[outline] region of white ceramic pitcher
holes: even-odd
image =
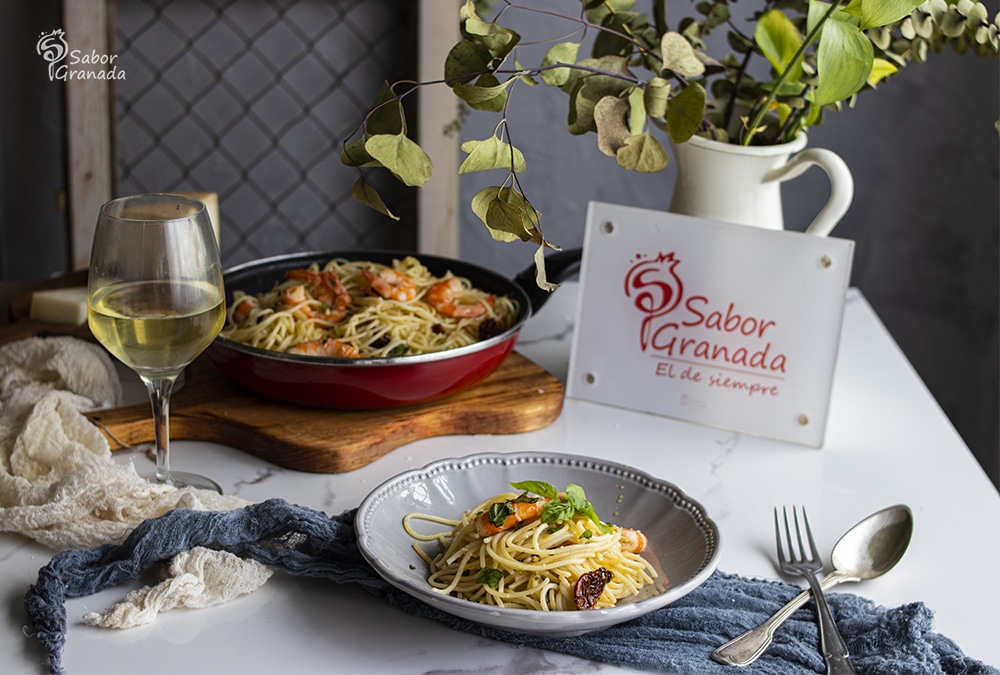
[[[685,143],[673,145],[677,168],[677,177],[670,207],[671,212],[727,222],[779,230],[784,228],[780,184],[801,175],[814,164],[825,170],[831,184],[831,195],[805,233],[827,236],[849,208],[853,197],[853,178],[845,162],[834,152],[824,149],[804,149],[807,143],[806,134],[800,134],[793,142],[772,146],[744,146],[722,143],[695,136]]]

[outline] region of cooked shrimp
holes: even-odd
[[[540,497],[537,501],[530,501],[510,500],[502,503],[508,505],[512,510],[499,527],[490,518],[489,511],[480,514],[476,521],[477,530],[482,537],[491,536],[513,528],[523,521],[539,516],[545,503],[550,500]]]
[[[396,300],[402,302],[408,302],[416,298],[417,290],[415,284],[409,277],[390,268],[384,268],[376,274],[369,270],[363,268],[362,273],[374,292],[384,298]]]
[[[320,312],[308,305],[301,308],[302,313],[308,318],[316,319],[319,324],[332,325],[344,319],[353,300],[336,275],[331,272],[316,272],[306,269],[297,269],[286,272],[286,277],[303,283],[287,287],[282,294],[282,300],[286,305],[293,306],[307,302],[310,294],[324,306]]]
[[[259,306],[257,298],[250,296],[245,296],[234,308],[231,317],[231,319],[234,324],[240,324],[250,313],[253,309]]]
[[[306,341],[293,346],[287,349],[287,353],[315,356],[350,358],[360,358],[360,353],[353,346],[336,339],[330,338]]]
[[[641,531],[628,528],[621,528],[621,543],[625,551],[638,554],[644,551],[648,545],[648,539]]]
[[[452,277],[432,285],[428,290],[425,296],[426,301],[437,311],[444,316],[465,318],[480,316],[488,310],[482,303],[466,304],[459,304],[459,301],[466,292],[466,288],[458,278]],[[491,295],[485,298],[486,303],[492,305],[496,298]]]

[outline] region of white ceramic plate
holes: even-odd
[[[379,486],[361,502],[355,521],[361,553],[386,581],[431,605],[459,617],[509,631],[563,637],[584,634],[630,620],[676,601],[704,582],[717,566],[720,550],[719,530],[700,505],[676,486],[629,467],[586,457],[541,453],[483,454],[444,460],[398,475]],[[668,583],[648,598],[598,610],[555,612],[498,608],[443,595],[426,584],[427,566],[411,547],[414,542],[401,525],[404,516],[412,511],[454,518],[492,495],[513,490],[508,483],[526,480],[545,480],[561,490],[571,483],[582,486],[601,519],[643,531],[651,543],[644,554]]]

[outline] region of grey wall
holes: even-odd
[[[875,91],[859,95],[855,109],[834,113],[810,133],[810,146],[829,148],[842,156],[855,176],[855,197],[851,208],[833,234],[857,242],[851,284],[861,289],[967,444],[996,484],[1000,485],[998,349],[998,233],[1000,226],[1000,166],[994,121],[1000,113],[1000,61],[958,56],[950,52],[932,56],[927,64],[913,64]],[[564,247],[580,246],[588,199],[667,210],[675,173],[672,165],[660,174],[640,175],[618,169],[613,160],[598,153],[594,134],[575,138],[566,132],[566,95],[549,88],[514,90],[510,125],[513,142],[525,153],[528,170],[520,179],[534,205],[542,212],[542,227],[548,239]],[[469,260],[511,274],[530,265],[533,245],[495,243],[466,205],[478,189],[503,179],[495,175],[470,175],[462,180],[462,255]],[[820,169],[813,169],[784,190],[786,228],[803,231],[829,193],[826,180]],[[492,132],[498,118],[474,111],[463,129],[463,139],[484,138]],[[515,24],[527,42],[546,34],[546,19],[535,15],[529,25]]]

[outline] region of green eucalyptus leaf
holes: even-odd
[[[599,73],[590,73],[578,79],[577,85],[570,94],[570,113],[567,126],[572,134],[577,135],[597,130],[594,113],[597,102],[607,96],[617,97],[633,86],[630,82],[612,76]],[[607,57],[592,62],[606,67],[600,69],[612,72],[624,72],[631,76],[624,64],[624,60],[616,57]]]
[[[422,187],[432,172],[432,162],[425,152],[413,141],[402,134],[395,135],[382,134],[373,136],[366,141],[365,148],[371,157],[378,161],[399,180],[408,186]]]
[[[951,38],[957,38],[963,35],[965,31],[965,17],[955,6],[950,6],[947,11],[938,22],[940,29],[944,36]]]
[[[670,101],[666,114],[668,132],[672,140],[676,143],[686,142],[697,130],[704,116],[705,108],[705,90],[699,83],[692,83],[683,89],[675,96]]]
[[[892,24],[911,14],[916,8],[923,4],[924,0],[861,0],[861,30]]]
[[[366,135],[385,134],[397,134],[402,133],[405,127],[405,119],[401,104],[389,84],[385,82],[377,95],[371,111],[365,121],[365,129]]]
[[[693,48],[688,40],[681,33],[671,32],[666,32],[661,39],[661,48],[663,68],[685,77],[696,77],[704,74],[705,66],[696,56]]]
[[[341,161],[344,165],[356,167],[363,167],[377,165],[364,147],[369,136],[364,136],[347,143],[342,147],[340,156]]]
[[[484,140],[472,140],[464,142],[460,148],[468,155],[457,170],[461,174],[497,169],[502,169],[521,174],[525,169],[525,161],[521,151],[496,137],[496,135]]]
[[[671,88],[669,83],[666,79],[658,77],[654,77],[647,83],[643,93],[643,102],[646,112],[650,117],[661,118],[665,116],[668,105],[668,100]]]
[[[580,43],[564,42],[555,45],[548,50],[542,60],[541,65],[547,67],[562,63],[570,64],[575,63]],[[541,71],[540,76],[545,84],[558,87],[566,84],[571,74],[571,69],[562,67]]]
[[[380,213],[398,221],[400,218],[390,211],[375,188],[361,175],[352,187],[352,197],[359,202],[375,210]]]
[[[744,54],[754,47],[753,42],[742,35],[733,31],[728,31],[726,35],[726,41],[730,48],[737,54]]]
[[[466,83],[489,71],[493,58],[488,49],[480,43],[464,40],[454,45],[446,56],[444,70],[445,79],[450,82]]]
[[[780,74],[790,67],[793,68],[785,79],[799,80],[802,76],[801,64],[791,62],[802,44],[802,38],[794,24],[781,10],[773,9],[764,13],[757,22],[754,35],[755,41],[776,72]]]
[[[592,46],[592,53],[595,57],[610,56],[629,56],[633,50],[633,45],[626,36],[637,31],[634,26],[640,16],[637,12],[627,11],[619,11],[606,16],[600,25],[608,30],[602,30],[597,33]]]
[[[660,143],[646,131],[645,133],[629,137],[618,151],[616,157],[618,165],[625,169],[645,173],[652,173],[660,171],[667,166],[668,158],[667,154]]]
[[[455,84],[453,88],[455,95],[468,103],[471,108],[488,112],[502,112],[507,99],[506,88],[514,82],[516,78],[511,78],[501,83],[497,79],[492,73],[486,73],[478,78],[475,85]]]
[[[587,21],[601,26],[608,16],[614,13],[629,11],[635,6],[637,0],[585,0],[584,4],[586,13]]]
[[[520,193],[509,187],[490,186],[482,189],[472,199],[472,210],[479,217],[495,240],[505,242],[518,240],[527,241],[535,241],[540,237],[535,226],[541,216]]]
[[[822,37],[817,52],[817,62],[819,82],[814,93],[815,104],[819,106],[826,105],[851,97],[865,85],[873,66],[874,52],[871,42],[856,25],[832,17],[823,27]]]
[[[486,22],[475,15],[465,20],[465,30],[468,35],[473,36],[488,49],[491,55],[502,62],[520,41],[520,35],[514,31],[500,24]]]
[[[628,113],[628,125],[629,131],[633,134],[641,133],[645,129],[646,125],[647,116],[644,102],[645,90],[635,85],[628,93],[627,99]]]
[[[626,102],[616,96],[606,96],[596,103],[594,111],[594,118],[597,129],[597,141],[598,147],[602,153],[608,156],[615,156],[618,149],[622,147],[631,134],[626,120],[629,113],[629,107]]]

